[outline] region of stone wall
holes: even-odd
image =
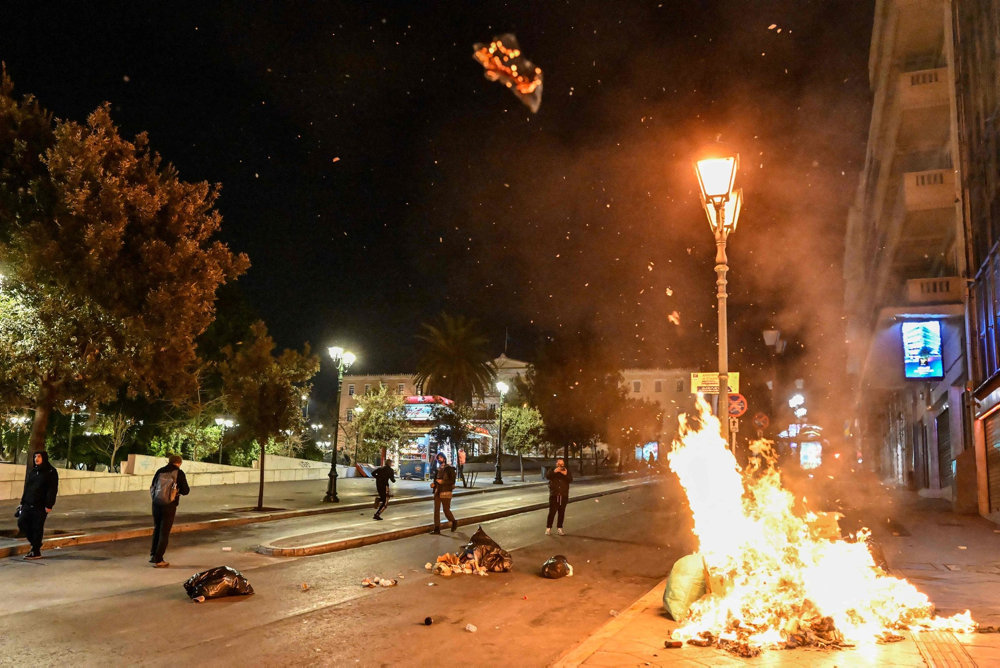
[[[167,463],[167,458],[130,454],[127,461],[121,464],[122,473],[59,469],[59,496],[146,490],[150,487],[155,471]],[[254,462],[253,468],[247,468],[198,462],[185,461],[182,466],[191,487],[258,482],[259,478],[258,462]],[[321,479],[327,477],[330,467],[328,463],[277,456],[268,456],[265,462],[265,482],[273,482]],[[0,500],[19,499],[23,488],[25,466],[0,463]],[[354,476],[354,467],[338,466],[338,474],[343,477]]]

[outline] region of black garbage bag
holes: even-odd
[[[573,569],[564,555],[555,555],[544,562],[541,569],[541,576],[550,579],[557,579],[568,576],[573,575]]]
[[[237,595],[249,595],[254,593],[252,586],[240,572],[228,566],[219,566],[193,575],[183,584],[188,595],[191,599],[202,597],[207,599]]]
[[[474,561],[487,570],[493,572],[506,572],[511,570],[513,563],[510,553],[504,550],[479,527],[470,539],[460,554],[460,562]]]

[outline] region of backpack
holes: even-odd
[[[178,470],[176,469],[172,471],[166,472],[161,471],[157,476],[150,490],[153,503],[159,505],[168,505],[172,503],[176,500],[178,492],[177,482]]]

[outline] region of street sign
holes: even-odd
[[[742,394],[736,393],[729,393],[729,400],[728,415],[735,417],[739,417],[745,414],[748,408],[746,399]]]
[[[715,372],[695,372],[691,374],[691,392],[694,394],[718,394],[719,388],[719,374]],[[727,380],[728,389],[730,393],[739,393],[739,372],[729,372]]]
[[[770,422],[769,418],[764,412],[759,412],[754,415],[753,422],[755,426],[759,429],[765,429],[769,426]]]
[[[729,419],[729,430],[731,434],[739,433],[739,421],[738,417],[730,416]]]

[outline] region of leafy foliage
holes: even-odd
[[[357,461],[376,462],[382,448],[391,450],[399,446],[405,436],[407,424],[403,396],[392,393],[386,386],[382,385],[378,388],[357,398],[357,405],[363,409],[355,414],[353,424],[358,452],[356,456]]]
[[[477,321],[461,316],[451,316],[442,312],[437,323],[426,323],[422,325],[423,333],[416,336],[424,345],[417,367],[416,383],[424,388],[424,393],[444,396],[464,405],[470,405],[473,397],[483,398],[489,391],[497,373],[487,348],[487,337],[480,332]]]
[[[474,428],[472,424],[473,411],[470,407],[455,403],[451,405],[435,405],[432,411],[432,418],[437,424],[430,432],[430,437],[439,443],[447,443],[452,452],[448,454],[449,460],[454,461],[454,455],[457,449],[470,445]]]
[[[535,408],[528,406],[505,405],[503,410],[502,421],[503,443],[504,451],[513,453],[526,454],[537,452],[544,442],[544,424],[540,412]]]

